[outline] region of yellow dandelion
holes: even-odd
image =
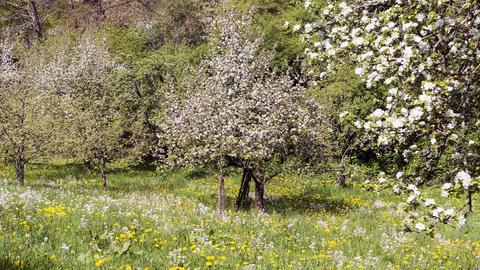
[[[95,266],[100,267],[104,264],[108,262],[109,260],[109,258],[99,258],[99,259],[95,261]]]

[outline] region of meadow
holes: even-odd
[[[266,190],[266,211],[258,214],[255,210],[235,212],[233,205],[240,179],[239,175],[231,175],[226,179],[227,211],[222,218],[215,212],[216,180],[200,172],[186,170],[164,173],[145,170],[124,169],[113,172],[109,177],[111,185],[107,191],[102,191],[98,176],[75,164],[33,164],[27,171],[27,185],[21,187],[14,181],[11,168],[2,166],[0,177],[0,269],[166,269],[171,270],[194,269],[477,269],[480,265],[480,216],[477,211],[462,229],[441,225],[433,238],[424,234],[402,232],[403,211],[398,208],[399,202],[405,199],[388,192],[368,192],[355,183],[347,188],[338,188],[333,180],[310,177],[279,176],[267,183]],[[475,201],[478,210],[478,196]]]
[[[433,1],[399,0],[88,0],[0,0],[0,269],[120,269],[125,270],[268,269],[457,269],[480,270],[480,0]],[[235,205],[243,206],[247,196],[255,198],[247,210],[235,211]]]

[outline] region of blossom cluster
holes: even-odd
[[[422,1],[400,0],[394,1],[371,0],[343,2],[320,7],[320,3],[308,4],[315,19],[305,26],[304,36],[309,44],[306,54],[312,66],[320,67],[319,80],[335,73],[336,66],[346,61],[353,64],[355,73],[364,80],[367,88],[383,89],[385,98],[382,107],[374,109],[368,119],[359,119],[352,124],[362,130],[376,148],[383,151],[388,150],[398,158],[398,171],[389,177],[379,176],[380,184],[393,186],[393,191],[411,193],[407,203],[412,204],[420,194],[416,189],[408,188],[410,184],[421,185],[434,181],[447,182],[441,194],[467,194],[465,203],[471,205],[471,194],[479,191],[478,144],[475,140],[479,126],[477,118],[479,114],[480,78],[479,66],[480,62],[480,7],[476,1],[469,0],[457,1]],[[424,207],[432,207],[432,201],[426,198]],[[434,217],[441,211],[435,208],[429,214]],[[458,214],[456,220],[463,224],[463,215]],[[420,225],[415,228],[423,232],[424,227]],[[448,170],[442,164],[449,164]]]

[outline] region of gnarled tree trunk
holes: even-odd
[[[252,173],[253,178],[255,186],[255,197],[254,202],[255,200],[255,205],[258,211],[263,211],[265,207],[264,202],[264,179],[265,181],[264,172],[260,169],[254,169]]]
[[[17,181],[22,185],[24,184],[25,176],[25,166],[26,162],[25,153],[25,148],[24,141],[23,139],[20,145],[19,145],[17,149],[15,161],[15,165]]]
[[[16,160],[16,176],[19,183],[23,185],[24,184],[25,174],[25,160],[21,157]]]
[[[243,172],[242,179],[239,191],[236,202],[236,211],[240,210],[240,208],[247,209],[248,207],[249,202],[249,198],[250,182],[252,177],[252,173],[250,169],[244,167]]]

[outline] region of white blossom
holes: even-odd
[[[420,231],[424,231],[426,228],[426,226],[422,223],[416,223],[415,228]]]
[[[370,115],[377,118],[381,118],[384,115],[385,111],[381,109],[377,109]]]
[[[467,189],[470,187],[472,178],[471,177],[469,173],[464,171],[459,171],[455,177],[455,181],[458,183],[461,183],[464,188]]]
[[[412,194],[413,195],[410,195],[407,199],[407,203],[411,204],[417,197],[416,196]]]
[[[352,41],[352,42],[355,46],[359,46],[363,44],[364,42],[363,38],[361,37],[355,37]]]
[[[339,118],[343,118],[349,114],[349,112],[348,111],[344,111],[339,114]]]
[[[378,143],[381,145],[388,145],[389,143],[389,139],[385,136],[380,135],[378,138]]]
[[[428,206],[426,207],[430,206],[435,205],[435,200],[431,198],[427,199],[425,201],[425,206]]]
[[[304,4],[304,8],[307,9],[311,6],[312,3],[311,0],[306,0]]]
[[[308,23],[304,26],[305,30],[305,34],[306,32],[307,34],[312,32],[313,28],[313,25],[309,23]]]
[[[438,218],[443,211],[444,213],[444,209],[440,207],[438,208],[436,208],[432,210],[432,214],[433,216]]]
[[[397,128],[402,128],[404,125],[405,119],[402,117],[398,117],[400,118],[397,118],[392,121],[392,125],[393,127],[399,129]]]
[[[391,88],[388,92],[388,94],[392,96],[396,96],[398,92],[398,88]]]
[[[442,187],[443,190],[448,190],[454,186],[450,183],[444,183]]]
[[[419,107],[416,107],[411,110],[410,111],[408,118],[409,121],[412,122],[419,120],[423,115],[424,114],[423,110]]]
[[[379,183],[381,184],[387,182],[387,179],[385,177],[381,177],[380,179],[379,177]]]
[[[416,19],[420,22],[423,22],[424,21],[426,17],[425,14],[421,13],[420,13],[416,15]]]
[[[357,67],[355,70],[355,74],[359,76],[363,75],[364,73],[364,69],[360,67]]]
[[[445,215],[451,217],[455,215],[455,210],[452,208],[450,208],[444,211]]]
[[[423,89],[427,90],[431,90],[435,88],[435,84],[429,81],[424,81],[422,85]]]

